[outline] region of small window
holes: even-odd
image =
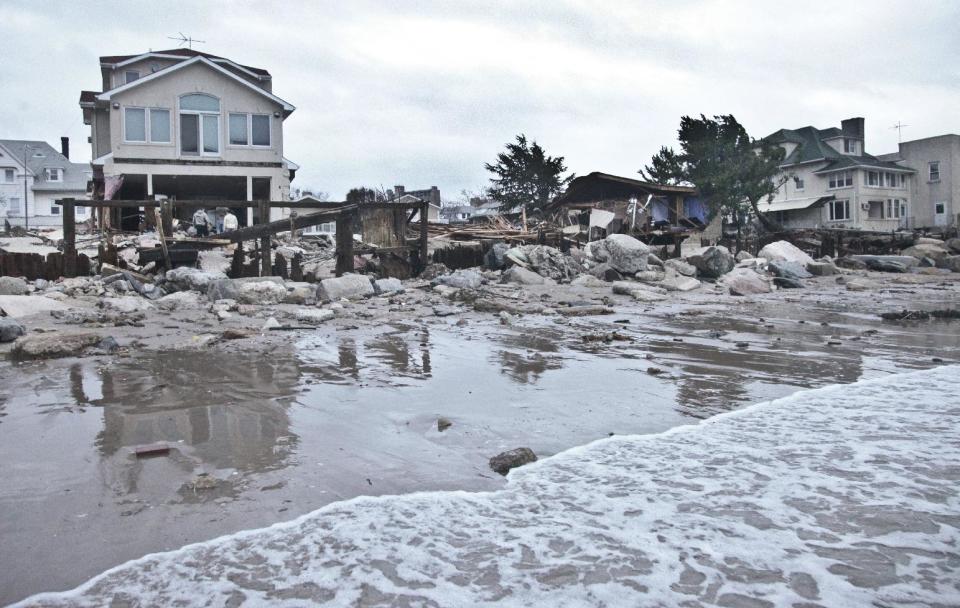
[[[124,83],[128,84],[137,80],[141,77],[139,71],[132,70],[124,71]]]
[[[157,143],[170,143],[170,111],[166,109],[150,109],[150,141]]]
[[[935,182],[940,180],[940,161],[929,162],[929,181]]]
[[[50,182],[62,182],[62,169],[58,168],[46,168],[46,180]]]
[[[850,220],[850,213],[849,200],[836,200],[830,202],[828,207],[829,215],[829,219],[832,221]]]
[[[805,186],[804,185],[804,179],[799,177],[794,177],[795,186],[795,190],[798,191],[803,191]]]
[[[939,215],[945,214],[945,203],[941,202],[935,204],[935,213]]]
[[[844,149],[845,153],[852,154],[857,154],[857,141],[853,139],[844,139]]]
[[[22,211],[19,198],[13,197],[9,199],[8,206],[8,215],[22,215]]]
[[[251,118],[251,138],[253,146],[271,146],[270,135],[270,115],[253,115]]]
[[[247,114],[230,113],[229,116],[229,143],[232,145],[248,145],[247,120]]]
[[[15,179],[15,169],[4,169],[4,182],[9,183],[13,183]]]
[[[124,108],[124,140],[130,142],[146,142],[146,111],[141,108]]]
[[[189,94],[180,97],[180,106],[181,110],[208,112],[219,112],[220,107],[219,100],[215,97],[203,94]]]
[[[50,214],[53,215],[60,215],[60,206],[59,206],[55,204],[51,204],[50,209]]]

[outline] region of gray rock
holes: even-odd
[[[820,261],[816,261],[807,264],[806,269],[814,276],[828,276],[838,274],[839,270],[833,263]]]
[[[26,334],[26,330],[22,324],[11,318],[5,317],[0,317],[0,343],[10,342]]]
[[[319,324],[325,322],[334,318],[335,314],[332,310],[324,309],[309,308],[305,309],[296,310],[295,316],[298,321],[311,324]]]
[[[434,284],[442,285],[457,289],[469,289],[473,290],[478,289],[482,284],[483,278],[478,271],[467,269],[462,269],[449,274],[438,277],[434,280]]]
[[[431,281],[441,276],[451,272],[449,268],[445,264],[439,263],[432,263],[427,266],[419,276],[420,279]]]
[[[901,255],[914,257],[920,259],[927,257],[931,258],[936,261],[941,259],[950,255],[950,252],[945,245],[940,245],[928,243],[920,243],[901,251]]]
[[[404,291],[403,283],[397,278],[383,278],[374,281],[374,288],[376,293],[379,294],[400,293]]]
[[[189,267],[178,267],[166,272],[164,276],[166,282],[171,285],[177,290],[194,290],[202,292],[206,291],[211,283],[227,279],[226,275],[221,272],[211,272]]]
[[[484,257],[484,264],[487,269],[494,270],[503,270],[506,266],[506,252],[511,248],[504,243],[494,243]]]
[[[918,267],[920,262],[918,258],[906,255],[851,255],[837,261],[838,265],[842,265],[848,268],[857,268],[857,262],[862,263],[862,268],[871,268],[871,269],[884,267],[887,262],[893,262],[909,269],[910,268]],[[894,272],[900,272],[900,270],[890,270]]]
[[[34,282],[34,286],[37,290],[41,290],[45,288],[46,288],[49,283],[47,280],[38,278]]]
[[[901,262],[877,257],[879,258],[866,260],[866,264],[867,268],[874,271],[885,272],[906,273],[910,268]]]
[[[942,259],[939,265],[940,269],[941,268],[947,269],[953,272],[960,272],[960,255],[956,255],[954,256],[948,256]]]
[[[946,248],[948,248],[952,253],[960,255],[960,238],[949,238],[945,243]]]
[[[726,274],[723,278],[723,282],[731,295],[741,296],[768,293],[772,291],[770,283],[764,277],[753,270],[742,268],[738,268]]]
[[[282,301],[287,304],[304,305],[314,305],[317,301],[317,289],[316,285],[304,282],[287,282],[285,285],[287,292]]]
[[[353,274],[346,274],[340,277],[330,278],[322,280],[319,292],[320,299],[324,301],[336,301],[342,298],[351,299],[360,299],[375,295],[375,290],[369,277],[363,275]]]
[[[20,337],[14,342],[11,353],[15,358],[28,359],[43,359],[76,356],[84,355],[87,350],[100,344],[104,337],[94,332],[60,332],[51,334],[28,335]]]
[[[664,267],[664,263],[658,256],[651,252],[648,253],[647,262],[648,266],[656,266],[662,268]]]
[[[803,288],[804,284],[798,279],[790,277],[778,276],[774,277],[773,281],[775,285],[781,288]]]
[[[664,268],[667,270],[671,270],[678,274],[689,277],[695,277],[697,273],[697,268],[694,266],[680,259],[671,258],[664,262]]]
[[[740,262],[754,258],[754,256],[745,250],[741,250],[736,253],[735,258],[735,262]]]
[[[638,301],[645,302],[654,302],[666,299],[666,290],[660,287],[657,287],[646,284],[627,281],[617,281],[612,284],[612,289],[614,294],[623,295],[627,295]]]
[[[590,274],[584,274],[571,281],[571,285],[576,286],[594,288],[606,286],[606,283],[602,280]]]
[[[691,291],[700,287],[702,283],[695,278],[668,271],[665,277],[658,285],[668,291],[677,291],[684,292]]]
[[[591,275],[601,280],[608,282],[618,281],[624,278],[622,274],[607,263],[602,263],[593,267],[589,271]]]
[[[105,311],[123,314],[145,312],[154,309],[154,306],[148,301],[136,296],[122,296],[118,297],[107,297],[103,298],[99,301],[98,306]]]
[[[767,267],[774,276],[791,280],[797,280],[813,276],[804,265],[798,262],[781,260],[770,260]]]
[[[501,278],[501,282],[506,283],[511,283],[525,285],[534,285],[555,284],[554,280],[545,278],[535,272],[519,266],[513,266],[505,271]]]
[[[187,309],[198,308],[202,305],[201,299],[201,295],[193,291],[180,291],[159,298],[156,302],[156,307],[162,310],[171,311]]]
[[[531,449],[523,447],[501,453],[489,459],[489,465],[492,470],[502,475],[507,475],[510,470],[536,461],[537,457]]]
[[[803,266],[814,261],[810,256],[790,242],[781,240],[765,245],[758,253],[758,257],[773,261],[793,262]]]
[[[734,268],[735,262],[734,258],[726,248],[722,246],[711,246],[692,251],[686,256],[685,260],[690,264],[697,268],[700,275],[709,278],[718,278],[729,272]]]
[[[29,293],[29,287],[26,281],[18,277],[2,276],[0,279],[0,295],[14,296],[25,295]]]
[[[283,287],[285,283],[281,277],[272,277],[254,277],[231,279],[224,278],[209,282],[205,290],[200,290],[205,292],[209,300],[214,302],[225,299],[240,301],[239,296],[242,286],[249,283],[271,282]]]
[[[287,290],[284,284],[271,281],[252,281],[240,284],[236,299],[239,303],[264,306],[281,303],[287,295]]]
[[[589,243],[587,247],[587,255],[600,262],[606,262],[612,268],[618,272],[631,275],[647,269],[648,260],[650,249],[646,244],[630,236],[622,234],[613,234],[602,240]]]
[[[661,281],[665,276],[665,272],[660,267],[653,267],[657,269],[650,269],[638,272],[633,276],[639,281],[649,283],[655,283]]]

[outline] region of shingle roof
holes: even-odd
[[[187,58],[198,56],[202,56],[212,60],[219,60],[234,61],[230,59],[192,49],[184,48],[173,49],[157,51],[150,51],[133,55],[115,56],[100,56],[100,63],[111,64],[119,63],[149,53],[163,55],[172,55]],[[267,70],[250,66],[244,65],[237,63],[242,67],[259,75],[268,76],[271,75]]]
[[[871,155],[865,154],[857,156],[840,153],[823,140],[845,135],[843,131],[837,128],[819,129],[809,126],[797,129],[782,129],[766,137],[762,141],[772,144],[791,143],[797,144],[796,148],[783,160],[782,165],[786,166],[816,161],[823,161],[828,164],[817,170],[818,173],[858,166],[866,166],[887,169],[907,170],[894,162],[882,161]]]
[[[85,191],[91,172],[90,164],[80,163],[73,163],[46,142],[37,140],[0,140],[0,145],[5,149],[16,159],[19,165],[23,163],[25,147],[30,147],[27,151],[27,168],[35,176],[33,190],[60,191]],[[47,182],[43,170],[47,168],[63,168],[63,182]]]
[[[860,156],[842,155],[835,159],[831,160],[823,167],[817,170],[815,173],[827,172],[837,170],[854,167],[872,167],[880,169],[894,169],[913,172],[915,170],[899,165],[895,162],[881,160],[871,155],[865,155]]]
[[[81,91],[79,102],[81,104],[89,103],[90,104],[95,103],[96,99],[96,96],[100,94],[100,92],[90,91],[83,90],[85,91]]]

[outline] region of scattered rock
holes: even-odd
[[[948,256],[944,258],[939,262],[938,267],[949,270],[953,272],[960,272],[960,255],[956,255],[952,256]]]
[[[316,285],[304,282],[286,282],[285,285],[287,292],[282,301],[283,303],[304,306],[310,306],[316,304],[317,298],[317,289]]]
[[[275,317],[269,317],[264,324],[261,329],[263,331],[267,331],[273,328],[278,327],[282,327]]]
[[[759,294],[767,293],[771,292],[771,285],[763,276],[752,270],[744,268],[737,268],[724,276],[723,281],[731,295],[739,296]]]
[[[212,272],[190,267],[179,267],[170,270],[165,273],[164,278],[165,282],[172,285],[177,290],[194,290],[202,292],[206,291],[211,283],[228,279],[223,272]]]
[[[806,265],[806,269],[814,276],[828,276],[838,274],[839,270],[832,262],[814,261]]]
[[[664,278],[658,285],[668,291],[674,291],[687,292],[698,288],[702,285],[700,281],[690,276],[686,276],[669,271]]]
[[[484,257],[484,267],[490,270],[502,270],[506,268],[506,252],[511,248],[504,243],[494,243]]]
[[[431,281],[443,275],[448,274],[452,271],[444,264],[440,263],[433,263],[428,265],[419,276],[420,279]]]
[[[296,311],[295,317],[298,321],[311,324],[320,324],[334,318],[335,314],[332,310],[324,309],[301,309]]]
[[[796,280],[814,276],[807,270],[805,265],[798,262],[781,260],[771,260],[768,264],[768,268],[773,275],[777,277],[792,280]]]
[[[781,288],[791,289],[798,288],[805,288],[804,284],[798,279],[793,278],[789,277],[779,277],[779,276],[772,279],[775,285]]]
[[[228,328],[222,332],[221,337],[222,340],[232,340],[243,339],[251,337],[254,333],[252,330],[236,328]]]
[[[98,306],[105,311],[116,313],[125,314],[144,312],[155,309],[152,303],[136,296],[122,296],[118,297],[109,297],[103,298],[99,301]]]
[[[511,450],[490,458],[489,465],[492,470],[502,475],[507,475],[510,470],[536,461],[537,458],[533,451],[524,447]]]
[[[754,258],[754,256],[745,250],[741,250],[736,253],[735,258],[735,262],[740,262]]]
[[[437,431],[442,432],[449,428],[453,425],[453,422],[446,418],[440,417],[437,421]]]
[[[270,282],[274,283],[286,289],[284,280],[280,277],[247,277],[249,278],[225,279],[227,278],[212,281],[201,291],[206,293],[208,299],[215,302],[219,300],[229,300],[240,301],[239,295],[242,288],[245,284],[253,282],[257,283]]]
[[[7,317],[0,317],[0,343],[11,342],[20,337],[26,334],[26,330],[22,324],[11,318]]]
[[[722,246],[711,246],[704,248],[696,249],[688,254],[685,259],[687,262],[696,267],[700,275],[709,278],[718,278],[730,272],[734,267],[735,263],[734,258],[726,248]]]
[[[663,280],[665,272],[659,267],[654,270],[652,269],[638,272],[633,276],[639,281],[649,283],[656,283]]]
[[[524,285],[534,285],[555,284],[555,280],[546,278],[535,272],[520,266],[513,266],[505,271],[500,280],[505,283],[512,283]]]
[[[320,298],[324,301],[335,301],[343,298],[348,299],[361,299],[375,294],[375,290],[372,283],[369,278],[363,275],[353,274],[346,274],[340,277],[330,278],[322,280],[319,292]]]
[[[477,290],[482,284],[483,278],[478,271],[467,269],[461,269],[449,274],[440,276],[435,279],[432,283],[458,289],[464,289]]]
[[[591,275],[603,281],[610,282],[623,280],[623,276],[620,272],[613,268],[607,263],[603,263],[593,267],[589,271]]]
[[[695,277],[697,273],[697,268],[691,264],[681,259],[672,258],[664,261],[664,266],[665,270],[671,271],[671,270],[677,274],[689,277]]]
[[[602,280],[590,274],[582,274],[571,282],[571,285],[582,287],[594,288],[606,286],[606,283]]]
[[[951,251],[952,253],[960,255],[960,238],[949,238],[945,243],[945,247]]]
[[[846,281],[846,289],[850,291],[864,291],[874,289],[878,286],[874,283],[864,279],[854,278]]]
[[[790,242],[781,240],[765,245],[758,253],[758,257],[766,259],[771,262],[775,261],[780,262],[792,262],[804,266],[810,263],[814,262],[813,258]]]
[[[930,258],[937,262],[951,254],[948,248],[943,244],[919,243],[911,247],[905,249],[901,251],[901,255],[906,256],[910,256],[919,259],[926,257]]]
[[[618,281],[613,283],[612,288],[614,294],[625,295],[631,296],[636,300],[645,302],[660,301],[666,299],[666,290],[662,288],[642,283],[638,283],[626,281]]]
[[[201,297],[197,292],[191,291],[180,291],[162,297],[156,301],[156,307],[166,311],[171,311],[196,308],[202,306]]]
[[[286,298],[288,292],[284,284],[271,281],[253,281],[240,284],[235,299],[242,304],[261,305],[272,305],[280,303]]]
[[[376,294],[380,295],[394,293],[400,293],[404,291],[404,287],[400,279],[394,278],[382,278],[374,281],[374,289]]]
[[[0,295],[5,296],[21,296],[29,293],[29,287],[26,281],[18,277],[0,276]]]
[[[647,256],[647,262],[648,266],[654,266],[662,268],[664,267],[664,263],[658,256],[651,252]]]
[[[87,350],[99,345],[104,338],[97,333],[89,332],[59,332],[54,334],[28,335],[20,337],[14,342],[11,353],[15,358],[28,359],[44,359],[77,356],[82,356]]]
[[[613,234],[602,240],[590,242],[587,246],[586,251],[588,257],[600,262],[606,262],[613,269],[621,273],[632,275],[636,273],[647,269],[648,260],[650,249],[646,244],[628,235],[622,234]]]

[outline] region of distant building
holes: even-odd
[[[912,227],[914,210],[910,201],[911,180],[915,172],[912,168],[865,153],[864,118],[842,120],[840,128],[819,129],[809,126],[796,129],[782,129],[764,138],[765,142],[781,146],[787,155],[780,167],[784,181],[772,200],[759,202],[759,209],[771,215],[776,222],[788,229],[830,227],[886,231]]]
[[[914,222],[911,227],[924,228],[935,228],[954,227],[960,225],[960,135],[949,134],[900,143],[898,152],[880,156],[884,160],[896,162],[917,171],[910,183],[911,216]]]
[[[428,203],[428,222],[437,222],[441,221],[441,196],[439,190],[435,185],[428,189],[407,191],[403,185],[395,185],[393,191],[393,195],[388,202],[411,203],[419,201]],[[413,217],[412,221],[419,221],[419,211]]]
[[[108,199],[144,200],[159,195],[181,200],[286,201],[297,166],[283,157],[284,121],[296,108],[272,93],[272,78],[269,71],[191,49],[174,49],[129,55],[100,57],[101,90],[81,92],[79,103],[85,124],[90,125],[95,187],[95,195]],[[242,225],[252,221],[256,210],[235,208]],[[271,210],[272,220],[286,215],[280,208]]]
[[[59,152],[44,141],[28,140],[0,140],[0,225],[4,219],[13,226],[62,226],[61,207],[54,203],[59,198],[87,198],[87,188],[92,174],[90,166],[85,163],[73,163],[69,161],[69,140],[64,136]],[[87,208],[76,207],[77,221],[85,221]],[[26,194],[24,198],[24,178],[27,182]]]
[[[441,209],[440,213],[441,217],[449,223],[464,223],[481,220],[485,218],[496,216],[501,214],[501,205],[496,201],[484,198],[472,197],[469,205],[449,205]]]

